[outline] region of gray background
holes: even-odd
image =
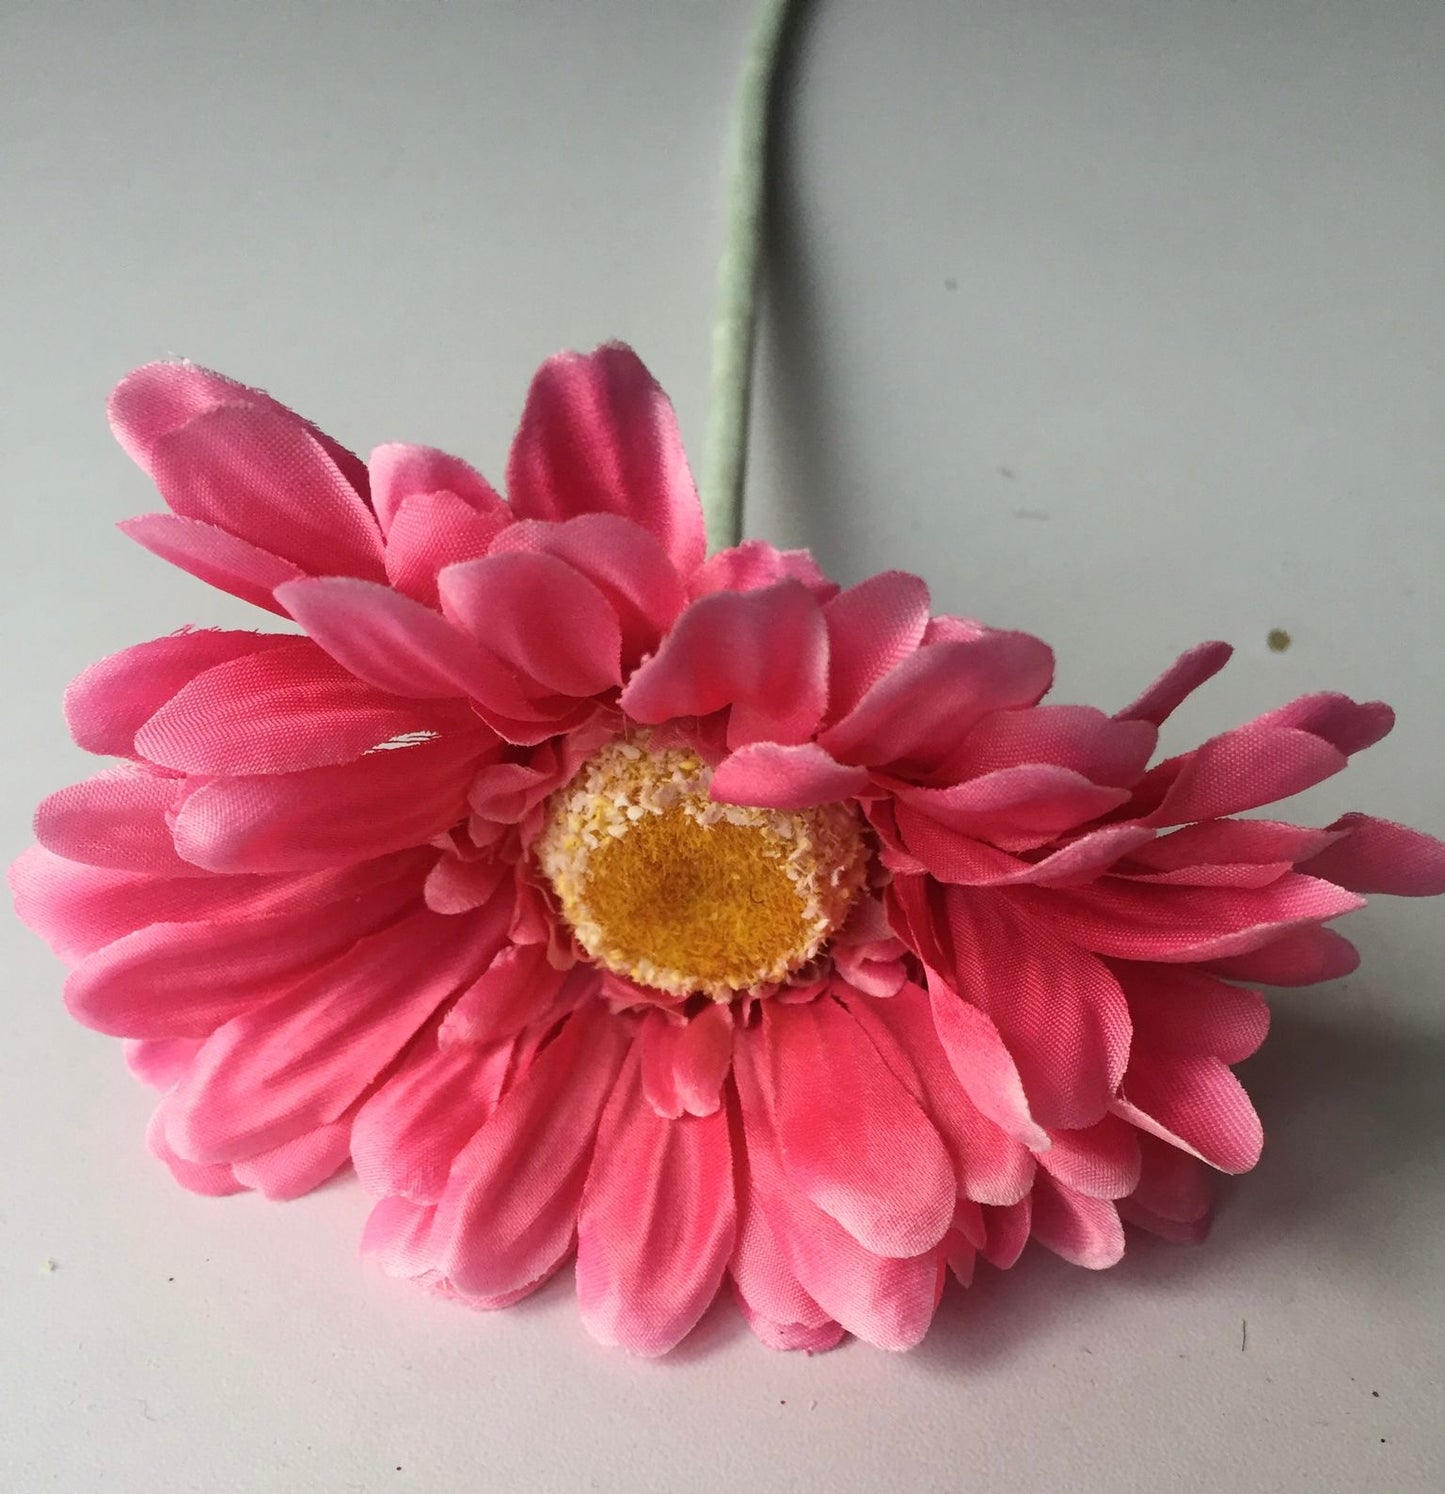
[[[1222,634],[1240,654],[1169,738],[1177,746],[1312,687],[1384,695],[1402,712],[1397,733],[1305,806],[1321,817],[1358,804],[1445,831],[1442,671],[1445,11],[1437,2],[817,0],[800,40],[782,161],[782,208],[761,359],[749,532],[812,546],[843,580],[895,565],[929,575],[937,606],[1040,632],[1060,647],[1060,696],[1118,706],[1184,645]],[[473,1317],[371,1276],[352,1259],[366,1203],[350,1184],[287,1206],[185,1196],[141,1150],[148,1097],[123,1073],[116,1045],[72,1026],[59,1005],[60,970],[33,937],[7,923],[0,1115],[4,1145],[0,1483],[19,1491],[553,1490],[1406,1491],[1445,1487],[1442,1427],[1441,916],[1436,906],[1380,903],[1352,921],[1367,970],[1330,988],[1282,995],[1271,1045],[1248,1069],[1271,1140],[1202,1249],[1142,1248],[1097,1277],[1032,1250],[1017,1270],[949,1295],[923,1348],[898,1358],[858,1345],[812,1360],[762,1350],[725,1305],[671,1362],[638,1363],[595,1347],[578,1326],[566,1278],[510,1313]],[[109,527],[154,499],[105,432],[106,390],[132,364],[178,352],[268,387],[356,448],[401,438],[450,446],[498,476],[530,371],[552,349],[626,336],[671,390],[695,457],[701,434],[723,134],[749,12],[742,3],[366,3],[8,4],[0,11],[4,545],[4,855],[22,848],[34,799],[91,768],[64,738],[58,695],[90,659],[192,620],[237,625],[255,616],[144,554]]]

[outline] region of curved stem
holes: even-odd
[[[709,418],[706,428],[701,496],[710,549],[728,548],[741,540],[757,298],[763,249],[768,141],[774,79],[793,0],[761,0],[741,77],[731,139],[724,246],[719,269],[716,309],[713,323]]]

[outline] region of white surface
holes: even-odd
[[[1442,292],[1445,11],[1435,3],[819,0],[802,41],[784,162],[785,211],[763,350],[751,532],[808,544],[845,580],[891,565],[927,573],[939,606],[1038,631],[1060,646],[1062,696],[1118,705],[1188,642],[1222,634],[1240,653],[1172,736],[1177,744],[1325,684],[1391,699],[1401,727],[1308,807],[1323,817],[1357,804],[1444,831]],[[18,1491],[950,1490],[1430,1492],[1444,1487],[1441,909],[1382,902],[1352,921],[1367,970],[1332,988],[1281,996],[1273,1041],[1249,1072],[1271,1140],[1202,1249],[1141,1248],[1099,1277],[1031,1251],[1019,1268],[948,1297],[926,1346],[903,1358],[856,1345],[813,1360],[762,1350],[726,1304],[671,1362],[637,1363],[594,1346],[578,1327],[565,1278],[521,1309],[475,1318],[370,1276],[353,1261],[365,1200],[348,1184],[287,1207],[182,1194],[141,1151],[147,1096],[123,1073],[116,1045],[71,1025],[59,1005],[60,969],[23,929],[5,926],[0,1485]],[[176,351],[268,387],[356,447],[405,438],[456,448],[497,476],[531,368],[550,350],[621,334],[636,344],[675,397],[689,442],[700,439],[724,119],[749,17],[740,2],[22,4],[0,13],[5,505],[4,854],[20,850],[34,799],[91,769],[62,733],[60,689],[90,659],[190,620],[239,623],[247,612],[149,557],[109,528],[154,499],[104,431],[103,396],[127,366]],[[1264,647],[1276,625],[1295,637],[1286,654]]]

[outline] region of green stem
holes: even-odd
[[[710,549],[730,548],[741,540],[751,394],[754,335],[764,233],[768,140],[774,81],[792,0],[761,0],[740,81],[731,139],[724,248],[720,262],[713,329],[709,419],[706,427],[701,495]]]

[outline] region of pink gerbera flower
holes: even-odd
[[[465,462],[423,447],[384,445],[364,464],[267,396],[185,364],[146,366],[116,389],[112,425],[171,507],[122,526],[143,545],[218,587],[295,621],[303,632],[188,631],[122,651],[81,675],[66,700],[76,742],[122,763],[47,799],[12,879],[20,912],[73,966],[65,999],[78,1020],[126,1040],[130,1066],[162,1092],[149,1144],[189,1189],[296,1196],[351,1162],[376,1201],[363,1246],[385,1268],[477,1307],[515,1302],[575,1255],[582,1316],[596,1337],[653,1355],[679,1342],[727,1280],[758,1336],[774,1347],[822,1349],[849,1332],[891,1349],[915,1344],[930,1323],[947,1265],[966,1282],[977,1253],[1008,1266],[1029,1237],[1090,1268],[1120,1258],[1123,1218],[1174,1239],[1201,1236],[1208,1210],[1204,1166],[1238,1173],[1259,1156],[1260,1123],[1230,1068],[1260,1044],[1268,1017],[1253,983],[1306,984],[1350,970],[1355,951],[1325,925],[1373,892],[1445,891],[1445,846],[1410,829],[1354,814],[1322,830],[1238,817],[1326,778],[1391,728],[1387,706],[1312,695],[1151,768],[1158,726],[1229,654],[1203,644],[1122,712],[1043,704],[1054,662],[1040,640],[932,612],[923,581],[895,571],[840,590],[808,556],[752,542],[706,559],[702,519],[669,403],[629,349],[553,358],[536,376],[507,468],[508,502]]]

